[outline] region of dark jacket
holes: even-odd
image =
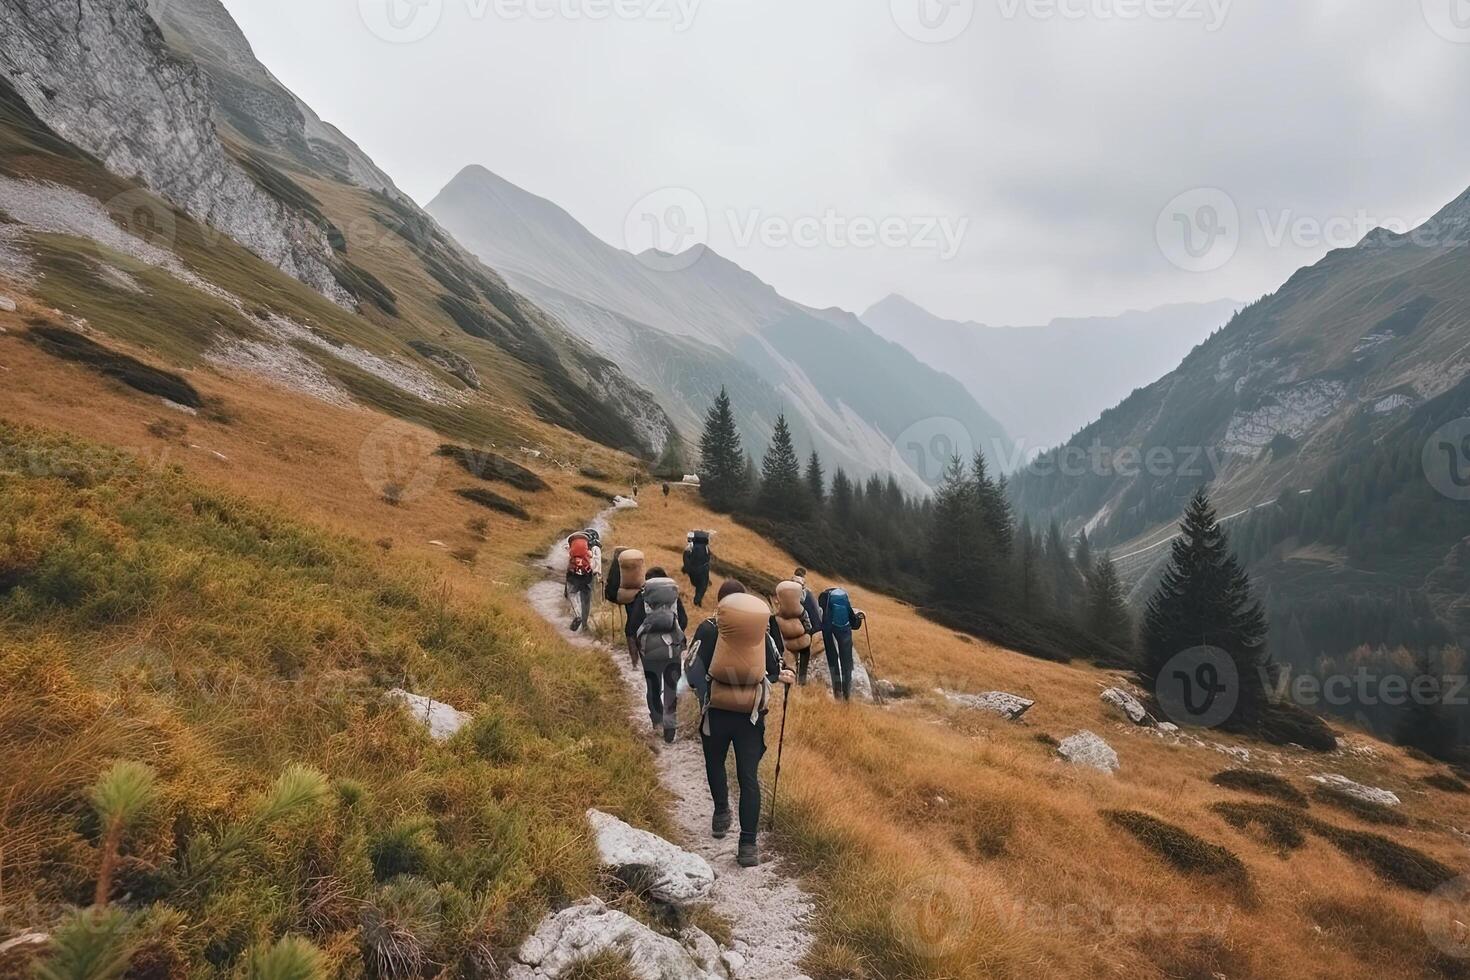
[[[718,627],[715,618],[709,618],[697,628],[691,648],[694,654],[688,665],[686,675],[691,688],[696,692],[702,709],[744,717],[744,712],[729,712],[708,708],[709,692],[708,672],[715,652],[719,637]],[[773,684],[777,683],[784,665],[781,654],[782,648],[773,616],[766,651],[766,671],[768,680]]]

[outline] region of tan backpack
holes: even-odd
[[[708,671],[711,707],[756,716],[768,699],[769,684],[766,672],[766,660],[770,612],[766,603],[749,594],[737,593],[720,602],[716,617],[719,637]]]
[[[646,583],[646,562],[644,553],[633,548],[622,552],[617,559],[619,567],[619,586],[617,596],[617,604],[627,606],[633,603]]]
[[[792,654],[798,654],[809,650],[814,642],[808,630],[807,614],[803,604],[805,589],[800,583],[793,581],[786,581],[779,584],[776,591],[777,609],[776,615],[786,652]]]

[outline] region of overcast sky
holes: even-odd
[[[1369,225],[1423,220],[1470,184],[1470,0],[310,0],[225,0],[268,69],[356,141],[415,199],[426,204],[461,167],[475,162],[562,206],[609,243],[644,247],[650,208],[663,232],[689,229],[799,302],[859,310],[895,291],[946,317],[1019,325],[1189,300],[1256,298],[1335,245],[1351,244]]]

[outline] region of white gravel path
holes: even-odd
[[[746,959],[740,980],[807,980],[798,967],[814,943],[807,926],[815,909],[812,899],[795,880],[783,873],[781,862],[768,859],[757,869],[740,869],[735,859],[738,836],[735,827],[725,841],[714,840],[710,834],[711,805],[698,733],[681,730],[679,740],[672,746],[654,740],[661,780],[675,798],[672,816],[681,838],[676,842],[706,859],[717,872],[712,901],[715,911],[731,925],[734,950]],[[644,700],[644,681],[641,669],[634,667],[625,653],[589,636],[568,631],[571,612],[562,594],[566,563],[562,540],[555,543],[543,562],[549,577],[528,589],[528,602],[573,645],[604,650],[618,667],[627,688],[630,722],[635,732],[651,735]],[[600,514],[592,524],[608,539],[610,509]],[[732,797],[739,798],[732,779]]]

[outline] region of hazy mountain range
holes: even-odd
[[[862,314],[861,320],[881,335],[906,347],[924,362],[952,373],[998,418],[1022,450],[1032,452],[1058,445],[1110,406],[1174,368],[1191,349],[1230,318],[1242,304],[1232,300],[1168,306],[1109,317],[1057,319],[1043,326],[1001,328],[942,319],[902,296],[892,294]]]
[[[911,490],[924,487],[910,460],[901,459],[892,446],[903,433],[936,418],[957,419],[979,444],[1008,446],[1005,430],[961,383],[872,331],[854,315],[838,309],[816,310],[788,300],[751,273],[704,246],[674,263],[650,263],[600,240],[558,205],[526,191],[479,166],[470,166],[457,175],[428,206],[429,213],[486,263],[504,273],[510,282],[654,394],[684,433],[696,437],[705,412],[722,385],[730,390],[747,448],[758,454],[764,447],[777,412],[787,412],[800,448],[817,448],[829,465],[860,475],[895,471]]]

